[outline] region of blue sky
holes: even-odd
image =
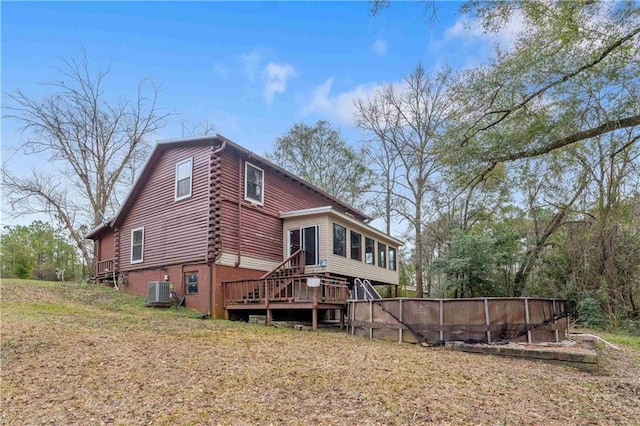
[[[508,34],[488,37],[475,30],[464,30],[465,17],[456,13],[459,2],[437,2],[437,19],[425,14],[423,3],[400,2],[372,17],[369,2],[114,2],[5,2],[1,4],[2,94],[19,89],[35,97],[48,93],[42,83],[58,79],[63,58],[77,58],[85,47],[91,68],[110,66],[110,72],[105,87],[109,96],[134,98],[138,80],[149,78],[160,85],[159,107],[177,112],[152,139],[181,137],[181,122],[197,123],[205,120],[215,125],[217,132],[262,155],[270,150],[274,141],[297,122],[312,124],[319,119],[327,119],[340,128],[349,143],[359,143],[360,137],[353,124],[352,103],[357,97],[372,94],[381,84],[398,82],[421,61],[429,71],[446,64],[457,69],[476,65],[491,55],[493,43],[508,38]],[[34,160],[11,151],[21,137],[15,123],[2,119],[2,160],[34,165]]]

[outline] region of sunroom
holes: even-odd
[[[287,258],[298,250],[303,248],[305,255],[305,271],[309,273],[323,273],[346,278],[351,282],[356,278],[369,280],[372,285],[385,287],[388,296],[396,296],[399,281],[398,260],[398,249],[403,243],[365,223],[339,211],[329,206],[279,213],[283,223],[283,257]]]

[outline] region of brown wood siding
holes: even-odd
[[[210,152],[210,148],[202,146],[180,147],[165,152],[155,165],[146,183],[132,205],[120,228],[120,242],[119,265],[121,271],[162,266],[172,264],[196,262],[206,260],[207,250]],[[192,197],[175,202],[175,168],[177,163],[193,156]],[[131,231],[144,226],[143,262],[132,264],[130,260]]]
[[[115,252],[115,247],[114,243],[115,237],[113,230],[107,230],[102,234],[97,242],[97,257],[96,255],[98,261],[114,258]]]
[[[282,260],[283,246],[282,221],[278,216],[280,212],[285,212],[332,205],[342,211],[340,206],[320,194],[255,160],[242,157],[235,151],[226,149],[223,153],[223,170],[221,187],[222,207],[222,245],[225,252],[238,253],[238,241],[242,241],[240,248],[242,255],[257,257],[277,261]],[[254,205],[244,200],[244,170],[245,160],[264,170],[264,206]],[[241,215],[238,214],[238,201],[242,209]]]

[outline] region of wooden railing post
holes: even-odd
[[[313,289],[312,322],[312,328],[313,330],[317,330],[318,324],[318,307],[317,309],[318,301],[318,288],[320,287],[314,287]]]

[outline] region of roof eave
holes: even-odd
[[[336,210],[330,206],[321,206],[323,207],[318,207],[301,210],[282,212],[279,213],[279,217],[283,219],[301,217],[322,214],[328,214],[336,216],[347,222],[354,223],[366,229],[379,236],[400,246],[404,246],[404,242],[375,228],[367,223],[349,215]]]

